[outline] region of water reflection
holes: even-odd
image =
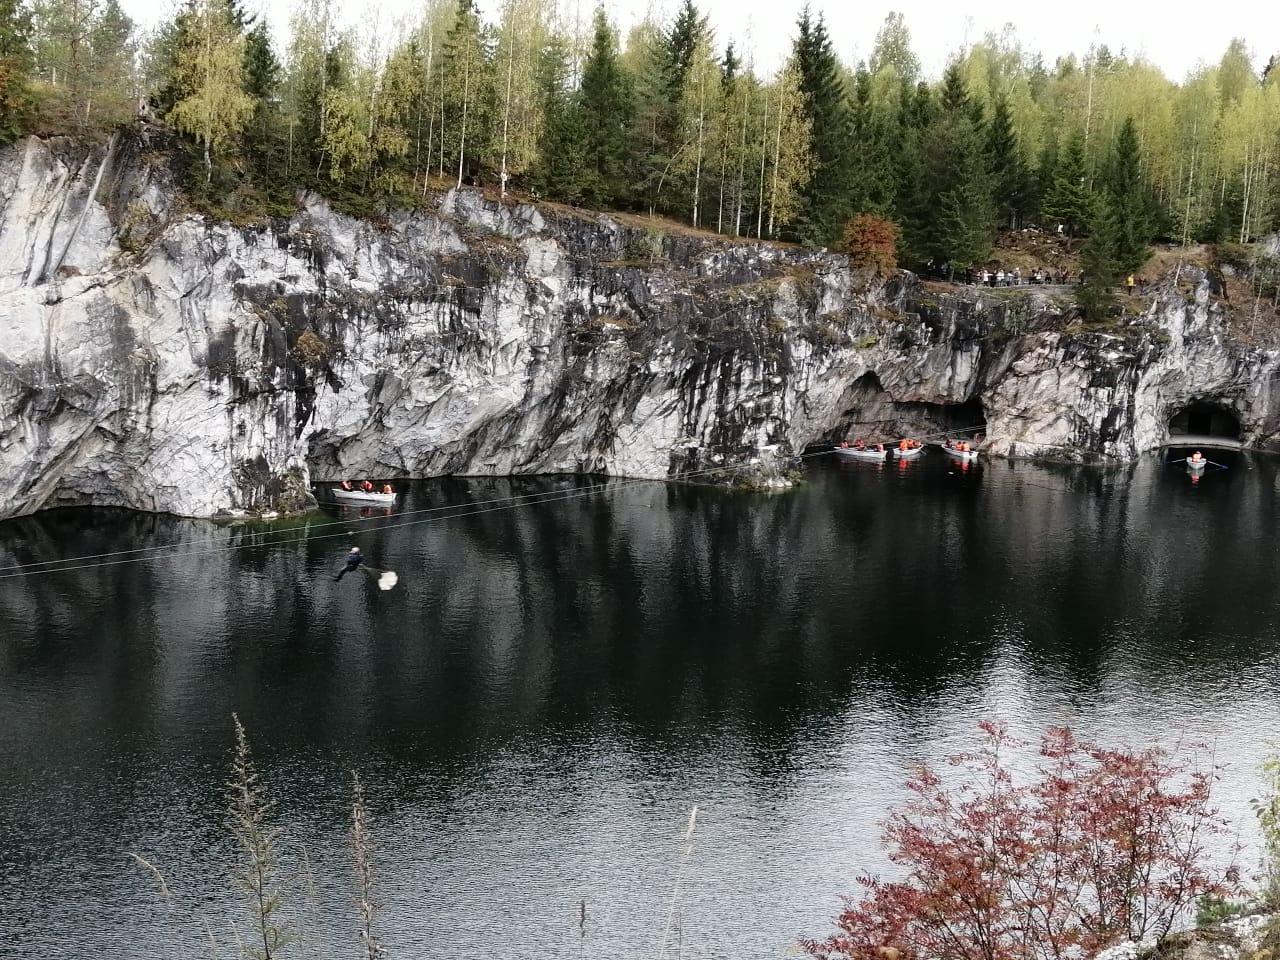
[[[343,806],[349,767],[364,770],[378,817],[389,940],[431,956],[479,956],[501,935],[514,957],[631,956],[652,952],[686,807],[697,801],[705,813],[681,924],[686,953],[701,956],[779,956],[797,934],[818,932],[857,872],[881,865],[873,825],[897,796],[905,765],[964,745],[977,717],[1002,716],[1026,733],[1066,719],[1111,739],[1159,734],[1213,742],[1233,767],[1223,802],[1243,814],[1254,764],[1277,718],[1275,466],[1242,455],[1198,485],[1154,460],[1121,469],[1051,468],[991,459],[967,470],[934,453],[896,465],[816,464],[806,487],[782,497],[627,483],[610,493],[446,519],[416,511],[528,494],[568,495],[588,482],[460,480],[414,486],[392,517],[334,514],[252,531],[110,511],[62,511],[0,525],[0,566],[164,544],[191,555],[0,582],[0,917],[22,929],[18,956],[173,956],[170,934],[156,934],[148,883],[121,866],[121,850],[140,849],[162,861],[193,900],[219,921],[233,909],[231,893],[211,868],[221,863],[219,795],[233,709],[251,728],[292,837],[306,844],[322,875],[320,933],[335,953],[348,936]],[[400,575],[402,588],[382,594],[363,579],[328,578],[349,543]],[[578,928],[580,901],[588,902],[587,942]],[[328,538],[271,546],[307,534]]]

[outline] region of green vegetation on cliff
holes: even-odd
[[[865,62],[842,64],[834,51],[850,45],[807,8],[800,14],[789,59],[771,78],[756,74],[749,54],[718,38],[692,0],[685,0],[668,22],[647,17],[621,39],[601,6],[587,29],[561,21],[551,0],[506,0],[495,23],[485,22],[473,0],[429,0],[419,19],[396,32],[339,30],[337,0],[297,0],[288,37],[276,37],[237,0],[188,0],[143,45],[115,0],[0,0],[0,138],[33,132],[99,133],[131,117],[138,106],[179,133],[186,185],[198,203],[230,216],[287,210],[298,188],[316,189],[358,213],[419,202],[432,187],[471,184],[600,207],[664,215],[728,235],[836,244],[853,216],[873,216],[892,224],[902,264],[968,266],[986,261],[999,230],[1036,225],[1071,239],[1088,237],[1086,307],[1105,312],[1114,282],[1137,269],[1150,239],[1246,243],[1275,229],[1280,216],[1280,69],[1256,72],[1244,42],[1234,41],[1218,63],[1175,83],[1146,61],[1098,47],[1047,66],[1008,31],[959,50],[938,81],[923,77],[901,14],[888,15]]]

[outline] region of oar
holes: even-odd
[[[1175,464],[1186,462],[1187,458],[1181,458],[1177,459],[1171,460],[1166,461],[1166,465],[1170,465]]]
[[[1204,461],[1209,464],[1224,470],[1228,470],[1230,468],[1226,465],[1222,464],[1212,461],[1208,461]]]

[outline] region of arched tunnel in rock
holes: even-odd
[[[1195,400],[1174,409],[1168,421],[1168,431],[1171,440],[1188,436],[1219,439],[1227,441],[1239,441],[1241,434],[1241,424],[1237,414],[1225,405],[1205,400]]]
[[[844,410],[837,425],[825,434],[815,445],[859,438],[869,440],[890,440],[905,436],[935,436],[952,431],[969,435],[986,432],[986,419],[983,405],[976,396],[957,403],[939,403],[916,401],[896,401],[889,395],[874,372],[869,372],[855,380],[844,396]]]

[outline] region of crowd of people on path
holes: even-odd
[[[926,265],[924,271],[925,276],[947,282],[993,287],[1010,287],[1030,285],[1067,285],[1080,282],[1080,275],[1063,268],[1036,267],[1024,272],[1020,267],[1006,269],[1002,266],[965,267],[958,269],[946,262],[940,264],[931,260]]]
[[[1077,285],[1084,282],[1083,271],[1072,271],[1062,267],[1036,267],[1024,272],[1019,266],[1007,269],[1001,266],[965,267],[959,270],[948,263],[937,263],[931,260],[926,265],[923,271],[925,277],[946,282],[995,288],[1054,285],[1058,286]],[[1129,295],[1146,293],[1148,283],[1145,277],[1129,274],[1123,280],[1124,289]]]

